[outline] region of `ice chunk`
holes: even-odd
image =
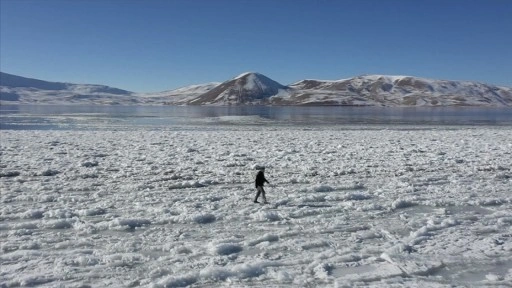
[[[206,213],[204,214],[199,214],[192,216],[192,217],[193,222],[200,224],[205,224],[212,223],[216,221],[216,216],[210,213]]]
[[[234,243],[221,243],[223,244],[214,245],[216,246],[212,247],[212,251],[216,254],[221,255],[228,255],[236,253],[238,253],[244,249],[238,244]]]

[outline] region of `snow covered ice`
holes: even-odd
[[[217,287],[345,287],[362,286],[383,287],[512,286],[512,126],[343,126],[211,125],[193,127],[142,127],[121,129],[0,131],[0,200],[0,287],[36,286],[53,287]],[[266,177],[272,185],[265,185],[270,205],[254,204],[254,176],[260,166],[266,167]]]

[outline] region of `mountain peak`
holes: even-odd
[[[265,77],[265,76],[257,72],[244,72],[237,76],[232,79],[237,79],[253,76],[258,77],[262,76]]]
[[[289,88],[259,73],[253,72],[245,72],[230,80],[224,82],[215,88],[196,99],[190,102],[190,104],[202,105],[206,104],[227,105],[254,104],[261,104],[267,102],[268,98],[276,95]]]

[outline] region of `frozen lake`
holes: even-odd
[[[19,106],[17,110],[2,106],[0,138],[0,287],[36,286],[53,287],[327,287],[442,287],[453,286],[509,287],[512,283],[512,131],[509,111],[448,110],[444,112],[419,110],[407,117],[401,111],[328,109],[324,116],[316,107],[304,107],[302,111],[277,107],[243,112],[238,108],[206,109],[195,114],[187,107],[117,107],[114,114],[109,107],[97,107],[96,111],[76,106],[72,112],[55,107],[36,108]],[[266,167],[268,205],[254,204],[254,176],[261,165]]]
[[[378,124],[396,124],[459,125],[512,125],[512,109],[500,108],[451,107],[439,108],[418,107],[406,108],[358,107],[279,107],[257,106],[226,107],[182,106],[123,106],[23,105],[2,105],[0,109],[0,129],[91,129],[97,129],[106,128],[111,129],[138,126],[164,127],[180,125],[243,124],[263,124],[304,126],[317,125]]]

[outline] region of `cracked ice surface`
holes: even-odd
[[[305,128],[272,126],[217,126],[213,129],[204,126],[191,129],[139,129],[120,131],[0,131],[0,244],[0,287],[35,286],[185,287],[240,286],[257,287],[376,286],[415,286],[444,287],[448,285],[505,286],[512,283],[512,127],[357,126]],[[253,204],[255,168],[266,166],[268,205]]]

